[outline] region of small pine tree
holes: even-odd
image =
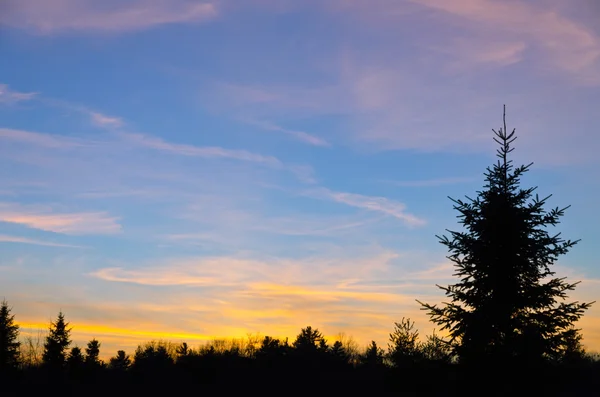
[[[425,342],[420,345],[420,349],[425,360],[435,363],[450,363],[452,360],[452,355],[451,346],[445,341],[436,334],[434,329],[432,335],[428,335]]]
[[[265,336],[261,343],[261,344],[256,353],[256,358],[260,361],[268,364],[269,365],[274,364],[278,360],[285,356],[289,348],[287,340],[283,342],[279,339],[268,336]]]
[[[293,347],[299,352],[309,353],[310,352],[315,352],[323,348],[323,342],[326,348],[326,342],[323,337],[322,333],[317,329],[313,329],[310,325],[305,328],[301,329],[301,333],[297,335],[296,339],[293,343]]]
[[[76,347],[72,347],[66,361],[67,366],[69,370],[73,373],[78,373],[84,365],[85,359],[83,355],[82,351],[79,347],[75,346]]]
[[[87,344],[85,362],[88,367],[98,367],[102,366],[102,362],[99,358],[101,343],[94,338]]]
[[[566,254],[578,241],[564,240],[558,234],[550,236],[546,227],[557,225],[567,208],[545,211],[544,206],[547,198],[532,197],[535,188],[519,188],[521,176],[528,171],[531,164],[513,169],[512,162],[508,157],[515,139],[515,130],[508,134],[504,115],[504,127],[496,131],[494,140],[500,145],[496,155],[501,159],[491,168],[487,168],[485,190],[477,192],[477,198],[466,201],[452,199],[466,232],[449,231],[453,239],[437,236],[452,254],[448,258],[455,264],[458,283],[444,287],[439,286],[452,301],[440,307],[419,302],[434,323],[449,331],[450,341],[461,362],[479,364],[486,361],[503,364],[506,360],[535,363],[558,354],[572,337],[572,326],[592,303],[565,302],[567,291],[573,290],[577,283],[567,283],[564,278],[556,278],[550,268],[560,255]]]
[[[414,322],[407,318],[403,318],[399,323],[395,323],[394,331],[389,335],[388,354],[390,359],[396,367],[404,367],[411,366],[421,358],[418,340],[418,330],[414,329]]]
[[[19,332],[19,326],[15,324],[14,317],[11,313],[11,309],[5,299],[0,306],[0,370],[11,368],[16,368],[19,362],[19,356],[20,342],[18,342]]]
[[[44,350],[42,358],[42,361],[45,366],[56,369],[63,368],[66,361],[66,350],[71,343],[70,334],[72,328],[68,328],[69,323],[66,323],[63,313],[59,312],[56,322],[52,322],[49,328],[49,332],[44,345]]]
[[[371,343],[367,347],[364,352],[359,358],[360,364],[369,367],[378,367],[384,365],[384,355],[385,353],[383,349],[379,348],[375,341],[371,341]]]
[[[330,348],[329,352],[334,361],[342,363],[348,363],[349,360],[349,356],[341,341],[335,341],[331,348]]]
[[[117,371],[126,371],[131,365],[131,361],[129,356],[123,350],[119,350],[116,356],[111,358],[109,364],[109,369]]]
[[[190,352],[190,350],[186,342],[184,342],[179,346],[177,347],[176,352],[177,356],[177,360],[178,360],[187,356]]]

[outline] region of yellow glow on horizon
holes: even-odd
[[[73,325],[69,324],[71,329],[79,334],[92,335],[118,336],[133,337],[142,337],[152,339],[180,339],[206,341],[214,338],[212,336],[193,333],[138,330],[134,330],[93,324],[79,324]],[[23,329],[48,329],[48,323],[29,323],[17,322],[17,325]]]

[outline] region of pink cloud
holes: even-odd
[[[63,136],[40,133],[28,131],[4,128],[0,128],[0,140],[6,140],[30,144],[32,145],[50,148],[71,148],[80,146],[84,146],[84,144],[75,139]]]
[[[117,127],[123,125],[123,121],[117,117],[108,116],[98,112],[90,112],[90,116],[93,123],[100,126]]]
[[[474,0],[463,0],[450,2],[442,0],[409,0],[414,3],[456,18],[461,18],[470,24],[471,28],[487,37],[491,35],[497,38],[502,35],[528,41],[530,45],[539,47],[556,66],[564,71],[585,82],[600,83],[600,38],[587,26],[561,14],[548,3],[544,5],[534,5],[528,2],[520,1]],[[510,53],[515,51],[507,48],[509,60],[511,58]],[[485,42],[481,42],[480,49],[485,50]],[[506,59],[504,55],[499,60]]]
[[[325,140],[317,136],[308,133],[303,131],[293,130],[282,127],[274,123],[266,121],[244,120],[247,124],[254,125],[269,131],[273,131],[280,132],[289,136],[296,140],[315,146],[330,146],[330,144]]]
[[[278,167],[282,165],[280,161],[274,157],[261,155],[242,150],[236,150],[226,149],[219,147],[193,146],[195,145],[171,143],[157,137],[136,133],[126,133],[120,132],[117,134],[124,139],[140,146],[185,156],[193,156],[209,158],[226,158],[252,162],[262,163]]]
[[[121,226],[118,222],[118,218],[110,216],[105,212],[74,212],[70,213],[62,212],[58,212],[47,206],[38,206],[22,205],[15,203],[0,203],[0,221],[4,222],[20,224],[29,227],[46,231],[71,235],[102,234],[113,234],[121,232]]]
[[[32,92],[20,92],[11,90],[8,85],[4,84],[0,84],[0,104],[10,104],[33,99],[38,93]]]
[[[56,243],[48,241],[41,240],[22,237],[16,236],[4,235],[0,235],[0,242],[9,243],[13,243],[28,244],[53,247],[83,248],[81,246],[66,244]]]
[[[404,222],[410,226],[423,226],[427,221],[407,212],[404,204],[384,197],[370,196],[344,192],[338,192],[330,190],[326,188],[320,188],[320,189],[308,192],[307,195],[313,197],[326,199],[345,204],[354,207],[377,212],[392,216]]]
[[[0,17],[0,24],[22,28],[28,28],[38,32],[47,33],[69,30],[108,31],[114,32],[140,30],[160,25],[176,23],[192,23],[214,18],[217,14],[216,6],[212,3],[204,2],[177,0],[172,1],[156,0],[103,1],[102,4],[93,0],[46,0],[42,2],[35,0],[19,0],[11,2]]]

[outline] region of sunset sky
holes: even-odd
[[[125,348],[130,353],[139,342],[160,338],[196,344],[214,337],[243,337],[248,332],[292,337],[308,324],[331,336],[343,331],[364,345],[372,339],[385,345],[395,322],[410,316],[424,335],[434,328],[414,299],[435,303],[444,299],[435,285],[455,282],[445,248],[434,236],[461,229],[449,198],[473,197],[484,184],[484,169],[496,161],[492,130],[502,126],[502,105],[507,104],[508,129],[516,128],[515,163],[535,162],[522,184],[539,186],[539,196],[553,194],[548,207],[572,205],[555,231],[581,242],[556,266],[557,274],[581,283],[571,297],[592,302],[599,297],[600,151],[600,3],[596,0],[225,0],[205,1],[182,0],[10,0],[0,2],[0,296],[7,299],[25,332],[45,328],[61,309],[73,326],[73,338],[80,346],[93,337],[100,339],[104,356]],[[580,323],[588,349],[600,351],[600,306],[594,305]]]

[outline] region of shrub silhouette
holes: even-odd
[[[145,372],[151,374],[170,370],[175,362],[169,351],[169,344],[163,341],[150,341],[143,345],[138,346],[134,354],[134,360],[131,369],[139,373]]]

